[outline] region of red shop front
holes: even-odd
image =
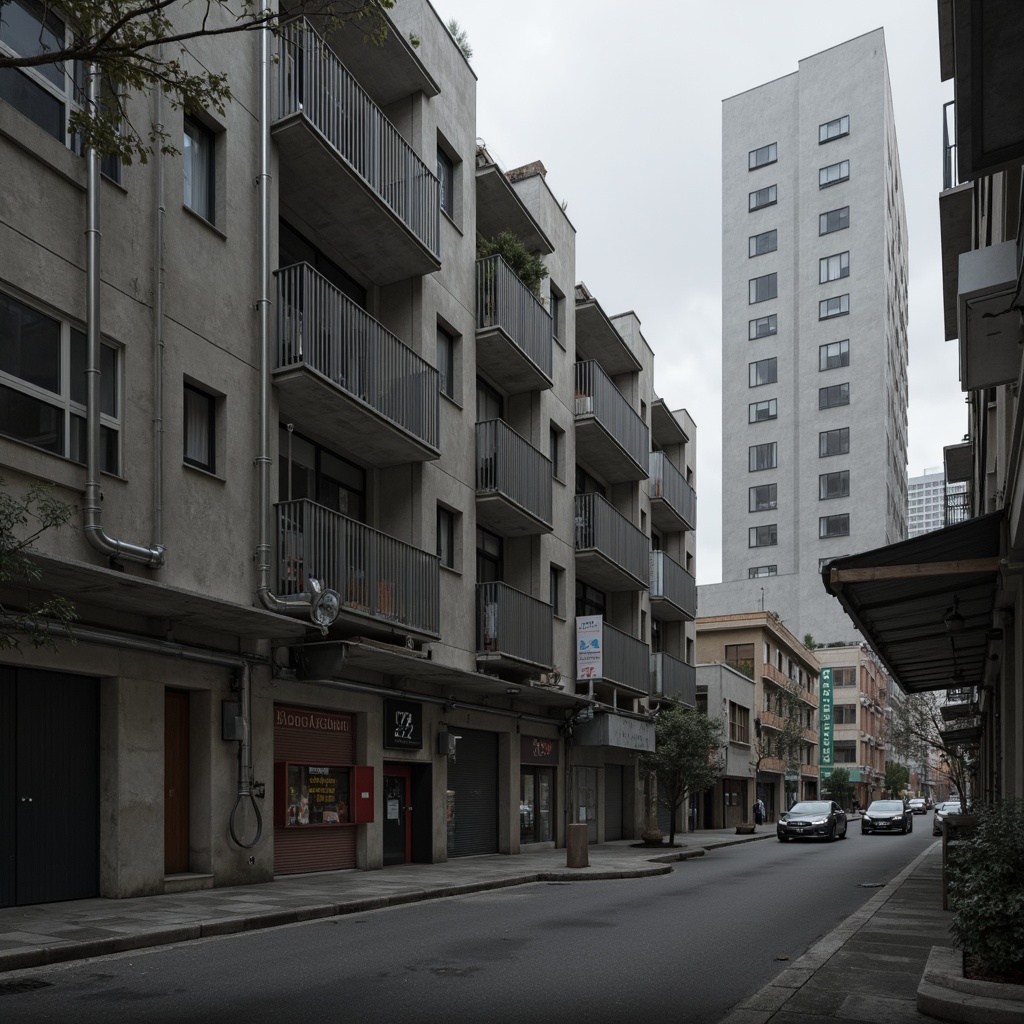
[[[354,716],[320,709],[274,705],[274,863],[275,875],[356,867],[356,825],[373,820],[373,800],[372,768],[354,764]]]

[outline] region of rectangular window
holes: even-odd
[[[183,459],[188,464],[212,472],[216,470],[215,448],[216,426],[216,398],[194,386],[186,383],[184,387],[183,438]]]
[[[436,329],[438,384],[440,392],[453,400],[455,396],[455,337],[439,325]]]
[[[833,687],[854,686],[857,684],[857,670],[856,666],[833,667]]]
[[[848,114],[841,117],[825,123],[819,126],[819,144],[823,144],[844,136],[848,135],[850,130],[850,119]]]
[[[214,137],[212,132],[193,118],[186,116],[184,120],[183,151],[184,204],[194,212],[213,224],[215,216],[215,200],[214,189],[215,175],[214,152]]]
[[[849,179],[850,173],[850,164],[849,160],[843,160],[819,169],[819,188],[826,188]]]
[[[754,679],[754,644],[725,644],[724,655],[725,664],[749,678]]]
[[[732,742],[749,743],[749,709],[732,701],[729,701],[729,737]]]
[[[777,357],[771,357],[766,359],[759,360],[748,364],[749,388],[777,382]]]
[[[455,568],[455,513],[445,507],[437,506],[437,552],[441,565],[450,568]]]
[[[833,711],[833,716],[835,724],[856,724],[857,720],[856,710],[858,706],[854,704],[850,705],[845,704],[843,705],[835,705]]]
[[[439,203],[441,211],[450,218],[454,218],[454,164],[447,154],[438,146],[437,153],[437,174],[439,186]]]
[[[549,568],[549,600],[553,616],[564,617],[564,570],[552,563]]]
[[[850,453],[850,436],[848,427],[845,427],[826,431],[819,432],[819,457],[827,457]]]
[[[833,408],[834,407],[848,405],[850,398],[849,390],[850,386],[848,382],[842,384],[821,388],[819,390],[819,409]]]
[[[777,524],[768,524],[768,525],[752,527],[748,529],[748,545],[750,548],[766,546],[775,546],[777,543]]]
[[[560,347],[565,348],[564,335],[564,296],[558,293],[552,284],[550,288],[549,297],[552,332],[553,337]]]
[[[565,480],[564,457],[564,432],[552,422],[549,428],[549,457],[551,462],[552,476],[557,479]]]
[[[777,576],[777,565],[767,565],[752,567],[748,568],[748,579],[753,579],[773,576]]]
[[[750,446],[748,450],[748,468],[751,472],[777,468],[777,441],[758,445]]]
[[[777,509],[777,483],[771,483],[748,488],[749,512],[756,512]]]
[[[777,418],[777,399],[771,399],[765,401],[754,403],[750,403],[748,407],[748,422],[752,423],[770,420]]]
[[[825,283],[847,277],[849,276],[849,251],[819,259],[819,283]]]
[[[752,257],[772,252],[777,250],[777,229],[772,230],[749,237],[748,244],[748,256]]]
[[[777,332],[777,314],[772,314],[768,316],[750,320],[748,326],[748,336],[750,340],[775,335]]]
[[[833,762],[836,764],[857,764],[856,747],[856,741],[844,741],[836,740],[833,744]]]
[[[849,469],[836,472],[819,475],[819,500],[848,497],[850,492],[849,479]]]
[[[748,209],[752,211],[773,205],[777,203],[777,185],[772,185],[761,189],[750,192],[748,198]]]
[[[849,314],[849,293],[819,301],[819,320],[826,319]]]
[[[823,213],[819,215],[819,235],[824,235],[849,228],[850,224],[850,207],[845,207]]]
[[[751,170],[777,162],[777,143],[772,143],[765,146],[750,151],[748,155],[748,169]]]
[[[819,370],[824,371],[849,366],[849,339],[845,339],[819,346]]]
[[[86,462],[87,340],[85,332],[0,292],[0,433],[79,463]],[[100,468],[105,472],[118,474],[120,466],[120,351],[102,342],[100,349]]]
[[[749,303],[753,304],[772,299],[777,298],[777,273],[772,273],[752,279],[748,282],[749,298]]]
[[[844,536],[848,536],[850,532],[849,513],[819,517],[819,538],[823,539]]]

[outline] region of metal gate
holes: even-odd
[[[447,759],[447,851],[449,857],[454,857],[497,852],[498,840],[497,786],[498,774],[497,734],[460,728],[454,754]]]
[[[619,840],[623,838],[623,770],[622,765],[606,764],[604,773],[605,779],[605,841]]]

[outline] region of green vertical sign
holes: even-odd
[[[834,730],[833,707],[833,670],[829,668],[821,668],[819,679],[819,703],[820,735],[819,750],[820,774],[822,782],[830,778],[833,766],[833,748]]]

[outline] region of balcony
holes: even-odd
[[[649,539],[597,493],[575,495],[575,542],[577,575],[598,588],[607,591],[646,590],[649,580]]]
[[[344,255],[380,286],[440,269],[440,213],[438,180],[319,35],[306,20],[283,25],[277,38],[277,86],[272,134],[277,144],[281,213],[297,223],[312,225],[322,246],[343,239]]]
[[[341,624],[346,616],[361,629],[379,622],[391,632],[396,630],[439,636],[440,624],[440,581],[439,558],[306,499],[276,503],[278,577],[278,592],[287,595],[304,591],[310,575],[340,594],[342,603]]]
[[[478,524],[506,537],[542,534],[552,531],[552,469],[550,460],[501,420],[489,420],[476,424],[476,500]]]
[[[308,265],[300,264],[277,271],[277,347],[273,380],[280,397],[280,415],[301,424],[314,424],[323,441],[350,452],[355,438],[360,459],[373,466],[388,466],[439,458],[439,396],[437,371]]]
[[[526,206],[504,172],[484,155],[487,151],[478,149],[478,161],[476,172],[477,206],[476,229],[479,234],[488,239],[505,230],[510,231],[525,244],[530,251],[543,255],[554,253],[554,245]]]
[[[689,707],[696,707],[696,668],[664,652],[658,652],[650,655],[651,675],[651,695],[674,699]]]
[[[697,588],[695,578],[663,551],[654,550],[649,553],[650,589],[650,608],[652,617],[661,621],[692,621],[696,618],[697,604]]]
[[[486,664],[487,671],[500,667],[510,670],[528,671],[538,669],[549,669],[552,665],[553,619],[550,605],[499,582],[477,584],[476,593],[477,623],[477,662]]]
[[[577,456],[591,465],[600,467],[602,477],[609,482],[645,479],[648,475],[650,446],[648,427],[621,394],[597,361],[589,360],[575,364],[575,412]]]
[[[550,389],[552,385],[552,325],[550,315],[538,298],[524,285],[500,256],[490,256],[476,262],[476,342],[477,368],[487,374],[509,394]]]
[[[576,328],[576,350],[580,358],[596,360],[608,374],[637,373],[643,368],[640,360],[586,287],[581,283],[576,285],[575,296]]]
[[[601,641],[602,664],[599,672],[588,666],[587,671],[594,673],[577,681],[577,692],[585,683],[594,692],[604,688],[607,696],[607,688],[632,690],[633,695],[649,696],[651,681],[651,658],[649,645],[603,621]]]
[[[801,701],[816,709],[819,705],[819,698],[812,685],[810,690],[800,687],[796,681],[788,677],[774,666],[764,662],[761,666],[762,680],[776,685],[791,692]]]
[[[675,532],[695,529],[696,517],[696,496],[694,490],[664,452],[652,450],[649,454],[649,491],[651,516],[654,527],[663,532]]]

